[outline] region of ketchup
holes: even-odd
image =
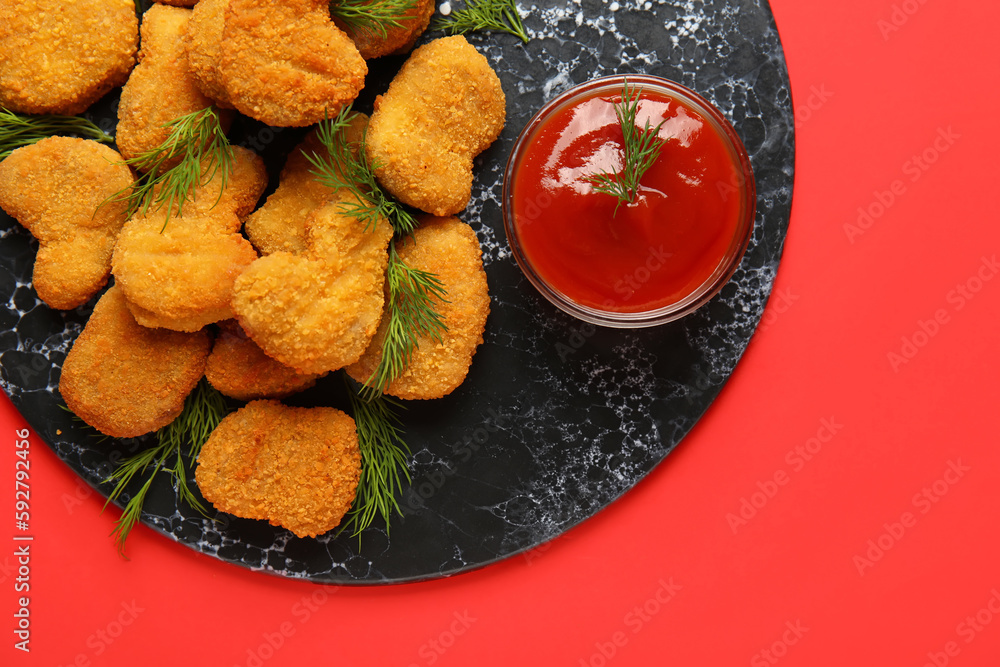
[[[719,127],[688,102],[664,92],[643,88],[636,124],[644,128],[647,118],[651,128],[664,121],[657,136],[663,141],[658,161],[641,177],[639,195],[634,203],[622,203],[613,195],[596,192],[586,177],[623,168],[623,136],[613,105],[622,99],[619,92],[592,91],[559,108],[542,121],[526,145],[513,177],[511,194],[514,225],[522,253],[540,277],[554,289],[576,303],[599,310],[626,313],[645,312],[678,303],[696,291],[727,261],[743,214],[743,174],[740,163]]]

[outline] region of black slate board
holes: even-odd
[[[469,38],[495,65],[507,96],[508,120],[501,138],[479,158],[472,202],[462,217],[478,232],[493,300],[486,333],[465,385],[444,400],[411,404],[405,415],[406,437],[413,450],[413,483],[402,495],[404,514],[392,523],[391,540],[382,525],[370,527],[360,543],[348,536],[301,539],[265,523],[219,515],[213,521],[178,503],[174,489],[163,480],[152,489],[142,521],[192,548],[230,562],[279,575],[342,584],[382,584],[442,577],[480,567],[541,544],[598,512],[633,486],[671,451],[710,405],[743,353],[761,317],[779,263],[791,208],[794,162],[794,122],[789,83],[779,36],[766,0],[622,2],[540,0],[523,21],[533,39],[526,46],[510,35],[474,35]],[[543,299],[520,273],[506,245],[499,204],[503,167],[518,132],[544,102],[577,82],[612,73],[649,73],[678,81],[707,97],[731,120],[748,149],[757,178],[757,222],[747,255],[733,279],[707,307],[680,322],[640,331],[596,329],[568,318]],[[0,384],[32,427],[73,470],[106,495],[110,487],[102,482],[116,460],[150,441],[101,442],[63,410],[57,389],[61,364],[95,302],[68,313],[52,311],[38,301],[29,281],[37,244],[15,221],[0,215],[0,352]],[[233,139],[264,154],[274,178],[301,131],[272,129],[245,119],[234,126]],[[293,402],[346,407],[340,379],[333,376]],[[386,86],[400,59],[388,59],[373,65],[360,108]],[[87,114],[106,129],[113,130],[117,99],[113,93]]]

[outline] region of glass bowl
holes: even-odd
[[[570,315],[596,325],[621,328],[649,327],[673,321],[692,313],[713,298],[732,277],[750,241],[755,217],[756,195],[754,176],[746,150],[730,123],[712,104],[690,89],[663,78],[646,75],[616,75],[597,78],[572,87],[543,106],[522,129],[506,165],[502,197],[504,225],[511,251],[524,274],[546,299]],[[612,104],[620,102],[626,81],[631,88],[641,90],[636,126],[644,127],[644,115],[653,127],[667,114],[658,136],[665,141],[662,154],[649,174],[662,174],[652,187],[643,186],[640,203],[610,210],[614,196],[598,192],[583,182],[597,172],[594,165],[603,160],[606,173],[621,167],[621,129]],[[647,240],[651,255],[634,254],[634,273],[617,268],[629,261],[629,247],[643,248]],[[603,118],[605,135],[587,134],[586,118]],[[712,155],[721,166],[714,176],[698,170]],[[633,295],[662,288],[664,297],[643,302]],[[683,276],[678,266],[694,263],[686,253],[698,256],[699,269]],[[590,153],[569,156],[573,144],[597,147]],[[618,157],[608,156],[611,132],[617,132]],[[675,156],[694,160],[691,166],[673,168]],[[656,244],[656,234],[668,234],[667,250]],[[533,241],[541,234],[559,235],[557,240]],[[680,183],[677,192],[658,185]],[[687,211],[710,211],[701,218]],[[630,227],[634,216],[641,220]]]

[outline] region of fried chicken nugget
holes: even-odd
[[[392,228],[383,218],[369,227],[342,212],[341,205],[351,194],[339,193],[312,214],[307,227],[308,247],[305,256],[279,251],[255,260],[236,281],[233,291],[232,307],[243,329],[270,356],[302,373],[317,374],[338,369],[354,362],[361,356],[375,332],[384,302],[383,288]]]
[[[490,307],[490,298],[478,240],[470,226],[454,217],[438,218],[424,216],[412,239],[397,242],[398,255],[409,267],[436,273],[447,291],[447,302],[436,301],[436,306],[447,327],[440,342],[422,335],[406,370],[388,386],[386,393],[404,399],[433,399],[448,395],[464,381],[477,348],[483,341],[483,334]],[[372,376],[382,356],[382,343],[387,329],[388,319],[384,317],[371,344],[359,361],[345,369],[352,378],[363,383]]]
[[[230,0],[226,12],[219,72],[230,101],[242,113],[272,126],[308,126],[328,116],[334,118],[341,108],[355,99],[363,86],[368,66],[349,37],[330,20],[328,0]]]
[[[458,213],[466,207],[471,195],[473,158],[487,148],[499,135],[505,121],[505,98],[499,79],[483,56],[461,35],[434,40],[416,49],[393,79],[386,93],[376,98],[374,111],[369,124],[366,145],[368,158],[379,167],[376,172],[379,182],[399,200],[434,215],[443,216]]]
[[[0,106],[21,113],[75,115],[81,113],[105,94],[125,81],[134,65],[138,34],[138,25],[132,0],[78,0],[68,3],[63,0],[0,0]]]
[[[409,51],[420,36],[427,28],[435,8],[434,0],[415,0],[411,9],[399,19],[399,26],[387,26],[385,36],[376,30],[354,30],[336,18],[337,25],[344,29],[354,42],[362,56],[366,60],[392,54],[403,54]],[[358,3],[360,7],[377,4],[382,0],[368,0],[368,2]]]
[[[139,323],[148,327],[161,327],[177,331],[196,331],[208,324],[232,318],[231,299],[233,285],[236,279],[258,256],[251,246],[240,234],[225,230],[228,223],[214,216],[185,216],[171,219],[164,229],[162,218],[133,218],[123,228],[113,259],[113,271],[128,299],[128,306]]]
[[[338,526],[353,503],[360,477],[361,457],[354,419],[339,410],[327,407],[306,408],[286,406],[276,401],[254,401],[223,419],[204,445],[199,456],[195,477],[202,495],[219,510],[244,518],[266,520],[272,525],[284,527],[300,537],[316,537]]]
[[[189,70],[203,93],[212,99],[221,107],[233,108],[221,79],[218,67],[221,52],[226,9],[230,0],[200,0],[194,7],[185,36]]]
[[[318,380],[318,375],[302,374],[268,356],[249,338],[236,321],[230,320],[220,324],[220,330],[215,340],[212,351],[208,358],[205,375],[212,386],[225,395],[238,400],[247,401],[264,398],[282,398],[311,387]]]
[[[123,87],[119,106],[116,142],[122,154],[129,159],[153,150],[164,143],[170,132],[169,123],[180,117],[212,106],[213,102],[203,94],[188,69],[187,50],[182,42],[193,10],[165,5],[155,5],[143,14],[141,29],[141,47],[138,64]],[[221,115],[224,128],[229,116]]]
[[[246,215],[253,207],[266,185],[266,173],[262,158],[247,149],[235,146],[233,168],[220,198],[221,174],[217,172],[211,181],[195,190],[194,200],[185,202],[181,216],[171,215],[169,221],[163,208],[131,218],[122,229],[112,259],[112,270],[137,321],[144,326],[161,327],[178,331],[196,331],[207,324],[232,318],[231,300],[233,284],[238,275],[257,258],[257,253],[239,232],[241,225],[240,215]]]
[[[88,424],[111,437],[134,437],[154,431],[170,423],[181,413],[185,399],[203,375],[212,340],[207,332],[183,333],[143,327],[136,322],[127,307],[121,290],[113,285],[99,300],[88,322],[65,359],[60,379],[59,390],[67,406]]]
[[[21,147],[0,163],[0,206],[27,228],[40,243],[34,266],[33,284],[40,298],[52,308],[68,310],[85,303],[105,285],[111,268],[111,257],[117,236],[126,219],[125,205],[121,203],[101,203],[132,184],[134,176],[116,151],[95,141],[64,137],[49,137],[32,145]]]
[[[278,187],[261,207],[250,215],[245,224],[245,232],[253,245],[263,256],[280,250],[300,254],[306,250],[306,221],[311,213],[325,203],[331,194],[331,189],[317,180],[313,172],[315,168],[305,156],[314,154],[323,155],[327,150],[318,139],[314,130],[291,152],[281,172]],[[355,115],[346,131],[349,145],[355,146],[360,143],[368,117],[360,113]]]

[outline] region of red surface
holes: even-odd
[[[638,128],[662,126],[659,160],[643,175],[635,202],[622,204],[617,197],[595,192],[588,179],[597,174],[622,173],[624,142],[615,106],[621,103],[621,91],[589,90],[547,116],[524,148],[512,189],[514,224],[526,258],[547,284],[576,303],[602,310],[639,312],[672,306],[688,297],[711,279],[724,259],[731,266],[733,240],[748,214],[742,207],[749,189],[732,187],[720,190],[719,184],[742,184],[743,178],[740,161],[722,132],[687,100],[633,82],[643,95],[635,123]]]
[[[384,588],[330,589],[253,573],[203,557],[142,527],[129,540],[130,562],[120,559],[108,537],[115,515],[32,435],[31,654],[14,651],[13,618],[16,602],[12,526],[0,552],[0,603],[5,627],[0,664],[85,664],[312,665],[805,665],[996,665],[1000,659],[1000,451],[996,436],[1000,236],[997,175],[1000,60],[995,33],[1000,5],[972,0],[844,0],[834,3],[772,1],[786,49],[799,118],[795,201],[785,255],[764,323],[720,398],[674,454],[620,502],[547,546],[483,570],[443,581]],[[13,523],[14,432],[22,423],[3,399],[1,499]],[[762,505],[745,524],[730,525],[745,499]]]

